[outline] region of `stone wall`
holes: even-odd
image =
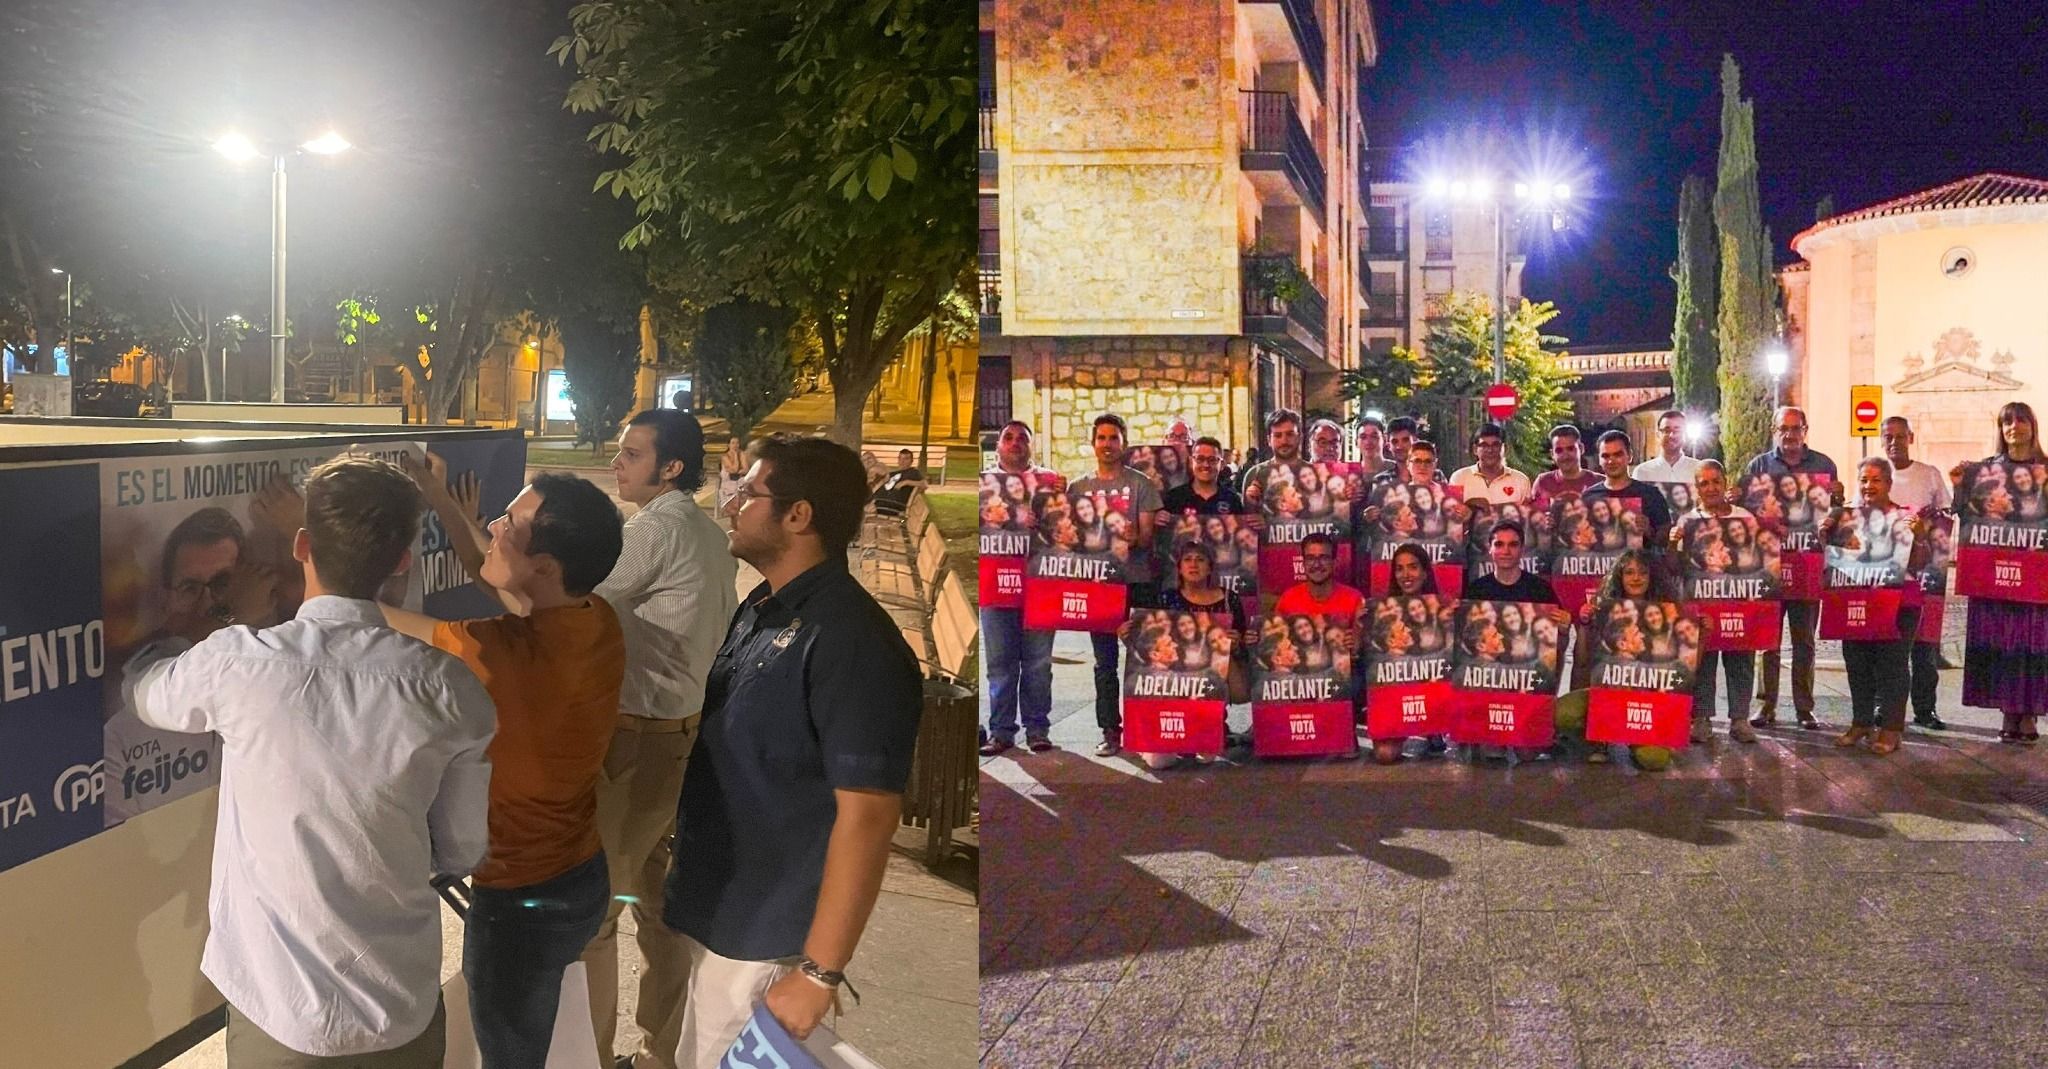
[[[1244,343],[1199,336],[1159,336],[1038,339],[1016,339],[1012,357],[1014,411],[1034,423],[1040,462],[1072,476],[1092,468],[1092,422],[1099,413],[1112,412],[1126,419],[1132,444],[1161,441],[1175,416],[1187,418],[1196,435],[1214,435],[1230,446],[1242,448],[1249,423],[1246,357],[1237,351]]]

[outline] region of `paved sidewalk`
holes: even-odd
[[[1914,731],[1890,758],[1833,748],[1831,734],[1779,728],[1747,747],[1725,739],[1686,751],[1668,772],[1546,761],[1513,767],[1424,758],[1382,768],[1367,761],[1270,761],[1148,772],[1127,756],[1097,760],[1086,638],[1063,634],[1056,647],[1054,753],[984,761],[984,838],[990,841],[982,942],[981,1058],[987,1067],[1118,1066],[2036,1066],[2048,1064],[2048,954],[2037,931],[2048,880],[2048,753],[1998,745],[1996,714],[1959,708],[1960,672],[1943,672],[1940,711],[1956,727],[1942,735]],[[1838,731],[1848,721],[1844,674],[1823,668],[1819,717]]]

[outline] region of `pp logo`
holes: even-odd
[[[1646,731],[1652,728],[1652,708],[1648,703],[1628,702],[1625,709],[1626,725],[1628,729],[1633,731],[1637,730]]]
[[[68,767],[59,774],[52,788],[52,802],[59,812],[81,812],[85,806],[99,802],[103,796],[105,787],[104,760],[87,765],[77,764]]]
[[[1088,598],[1084,593],[1072,592],[1062,593],[1061,610],[1063,615],[1071,617],[1079,617],[1086,616],[1088,611]]]

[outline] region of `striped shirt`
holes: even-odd
[[[654,719],[684,719],[701,713],[709,668],[737,607],[737,563],[731,555],[725,531],[687,494],[670,489],[639,510],[624,526],[622,550],[613,572],[593,591],[616,609],[625,638],[626,668],[620,703],[621,712]]]

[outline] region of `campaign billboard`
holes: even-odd
[[[1367,594],[1377,597],[1389,593],[1390,568],[1394,552],[1401,544],[1413,542],[1422,548],[1431,560],[1441,594],[1454,599],[1462,589],[1467,521],[1453,505],[1461,502],[1461,490],[1444,482],[1406,484],[1389,482],[1376,487],[1370,498],[1374,518],[1361,532],[1368,564],[1366,570]]]
[[[1524,602],[1464,601],[1456,607],[1456,639],[1452,659],[1451,738],[1454,742],[1527,748],[1548,746],[1554,739],[1555,696],[1559,678],[1561,639],[1566,622],[1557,607]]]
[[[87,463],[0,470],[0,545],[7,548],[0,555],[0,872],[95,835],[101,828],[104,784],[102,714],[107,662],[101,599],[99,465]]]
[[[1782,600],[1815,601],[1820,598],[1823,563],[1820,527],[1831,508],[1835,479],[1825,474],[1760,472],[1744,481],[1740,502],[1757,517],[1762,526],[1777,533],[1781,542]]]
[[[1127,618],[1129,573],[1138,524],[1130,495],[1105,489],[1079,490],[1070,488],[1063,491],[1040,490],[1035,500],[1036,518],[1031,551],[1026,563],[1024,625],[1033,630],[1114,631]]]
[[[1680,521],[1679,571],[1688,608],[1701,622],[1705,649],[1716,651],[1759,651],[1779,648],[1781,617],[1778,596],[1783,584],[1779,536],[1750,516],[1729,515],[1724,517],[1696,516]]]
[[[1354,697],[1357,692],[1352,663],[1356,639],[1354,619],[1316,614],[1272,614],[1263,618],[1254,659],[1253,753],[1263,756],[1296,756],[1350,753],[1355,747]]]
[[[1018,473],[994,469],[981,473],[979,503],[978,604],[983,607],[1017,609],[1023,607],[1025,566],[1031,549],[1038,513],[1034,503],[1044,494],[1064,492],[1065,478],[1042,469]]]
[[[1133,610],[1124,637],[1123,710],[1123,745],[1136,753],[1215,754],[1223,752],[1228,676],[1234,640],[1230,614],[1149,609]]]
[[[1693,685],[1702,646],[1702,631],[1699,619],[1686,615],[1675,602],[1625,598],[1604,600],[1595,605],[1590,630],[1593,637],[1591,687],[1588,697],[1586,737],[1589,741],[1680,748],[1689,742]]]
[[[1454,602],[1432,595],[1387,597],[1370,603],[1365,622],[1365,670],[1368,734],[1376,740],[1448,733],[1449,727],[1450,667],[1454,630]]]
[[[1898,638],[1901,609],[1918,607],[1921,591],[1917,578],[1908,572],[1914,539],[1912,511],[1904,508],[1881,509],[1865,507],[1843,511],[1824,548],[1825,569],[1820,628],[1821,638],[1884,641]]]
[[[1955,591],[1962,596],[2048,604],[2048,464],[1998,459],[1966,465],[1956,500],[1958,524],[1954,565]]]

